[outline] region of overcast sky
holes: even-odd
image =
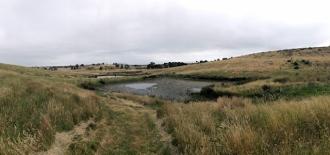
[[[135,0],[0,0],[0,63],[6,63],[30,66],[37,65],[57,65],[104,62],[108,63],[119,62],[134,64],[147,63],[151,61],[159,62],[174,61],[192,61],[204,59],[212,60],[218,58],[241,55],[261,51],[290,48],[316,46],[330,46],[330,3],[325,0],[238,0]]]

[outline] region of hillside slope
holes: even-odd
[[[208,97],[208,101],[194,101],[187,103],[164,101],[151,97],[126,94],[91,91],[77,87],[81,84],[96,86],[108,83],[144,79],[140,77],[117,79],[101,79],[87,80],[79,74],[73,72],[47,71],[10,65],[0,64],[0,154],[130,154],[269,154],[323,154],[329,152],[330,122],[329,108],[330,84],[330,47],[310,48],[276,51],[253,54],[226,60],[159,70],[148,70],[151,74],[200,79],[214,80],[214,84],[201,92]]]
[[[39,155],[70,154],[161,154],[168,151],[167,142],[161,140],[159,130],[156,126],[156,111],[152,108],[143,106],[143,104],[152,104],[157,101],[153,99],[148,99],[142,103],[136,101],[128,100],[116,95],[111,94],[103,94],[83,89],[77,86],[86,79],[76,74],[68,72],[56,72],[34,69],[11,65],[0,64],[0,154],[12,155],[21,154],[41,154]]]
[[[93,93],[79,88],[72,84],[59,82],[50,77],[44,76],[49,74],[49,73],[41,71],[15,66],[1,64],[0,67],[0,125],[0,149],[2,154],[20,154],[26,152],[48,149],[54,140],[54,136],[56,132],[70,130],[75,125],[82,121],[86,120],[92,117],[96,117],[96,115],[100,109],[100,99]]]
[[[210,88],[205,89],[206,95],[210,93],[215,94],[216,101],[191,102],[187,104],[179,103],[164,104],[160,112],[164,118],[166,128],[174,137],[174,141],[182,154],[302,154],[329,154],[330,142],[330,122],[330,106],[330,47],[313,48],[286,50],[260,53],[234,58],[229,60],[181,67],[155,71],[156,74],[166,74],[172,76],[207,79],[220,81]],[[242,81],[239,77],[247,77],[251,79]]]
[[[307,48],[283,50],[259,53],[238,57],[227,60],[218,61],[200,64],[197,64],[155,71],[155,73],[169,74],[174,73],[181,75],[210,78],[223,77],[241,77],[264,78],[268,78],[287,77],[294,81],[330,81],[330,47],[318,47],[316,48]],[[312,75],[318,75],[317,77]]]

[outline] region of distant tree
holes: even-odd
[[[147,65],[148,70],[149,69],[151,69],[155,68],[155,62],[149,62],[151,63]]]
[[[117,63],[113,63],[113,65],[117,68],[119,68],[121,66]]]
[[[57,67],[53,66],[48,68],[50,69],[48,70],[52,71],[56,71],[57,69]]]
[[[126,64],[124,67],[126,68],[124,69],[129,69],[129,65]]]

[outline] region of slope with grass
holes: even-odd
[[[284,50],[259,53],[234,58],[227,60],[218,61],[200,64],[189,65],[187,66],[151,71],[154,75],[162,75],[198,79],[213,80],[222,82],[224,83],[217,83],[211,88],[215,95],[212,96],[227,96],[250,97],[267,101],[272,100],[277,100],[283,98],[296,98],[313,95],[322,95],[329,94],[330,70],[330,47],[318,47],[316,48],[307,48]]]
[[[149,70],[147,74],[214,80],[218,81],[211,87],[206,89],[206,94],[214,93],[217,100],[182,103],[161,100],[145,96],[137,96],[130,94],[98,92],[95,88],[101,85],[130,80],[140,80],[144,77],[116,79],[99,79],[91,80],[86,78],[83,73],[57,71],[53,72],[16,66],[0,64],[0,154],[329,154],[330,143],[330,97],[330,47],[320,47],[277,51],[254,54],[226,60],[159,70]]]
[[[0,136],[0,154],[110,154],[160,154],[167,151],[166,142],[160,141],[158,129],[156,128],[155,111],[151,108],[145,107],[131,97],[131,100],[122,99],[111,94],[105,95],[84,89],[80,87],[80,83],[86,79],[73,73],[57,71],[53,72],[10,65],[1,64],[0,67]],[[146,102],[151,103],[155,100],[148,100]]]
[[[242,77],[251,78],[270,78],[274,79],[279,78],[289,78],[286,80],[295,82],[326,81],[330,81],[330,76],[329,66],[330,60],[330,47],[320,47],[316,48],[307,48],[284,50],[252,54],[250,55],[232,58],[232,59],[199,64],[197,64],[154,71],[155,74],[175,74],[193,77],[207,78],[211,79],[232,78]]]
[[[100,101],[98,96],[91,92],[83,90],[72,84],[63,82],[58,82],[51,77],[47,77],[48,73],[16,66],[0,65],[0,86],[0,92],[0,149],[2,154],[17,154],[28,153],[32,151],[45,150],[51,146],[54,140],[55,133],[59,131],[66,131],[72,129],[77,124],[92,117],[97,117],[97,114],[100,109],[99,105]]]
[[[252,104],[251,100],[240,98],[222,98],[217,102],[211,103],[173,104],[167,104],[163,106],[163,111],[168,131],[174,135],[175,139],[174,143],[178,146],[181,152],[185,154],[329,154],[330,150],[330,121],[330,97],[314,97],[303,101],[279,101],[269,104],[258,105]]]
[[[220,97],[216,101],[181,103],[164,104],[160,110],[161,115],[164,120],[167,131],[173,135],[174,139],[172,143],[176,145],[182,154],[330,154],[330,140],[330,125],[329,121],[330,117],[330,80],[330,47],[311,48],[269,52],[245,56],[219,62],[214,62],[164,70],[160,73],[175,74],[180,76],[222,80],[235,79],[239,77],[247,77],[252,79],[245,81],[234,81],[215,84],[211,89]]]

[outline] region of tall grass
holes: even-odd
[[[181,152],[185,154],[330,154],[330,97],[315,97],[301,101],[279,101],[269,105],[253,105],[249,99],[235,98],[221,98],[216,102],[184,104],[164,104],[163,111],[167,129],[174,135],[175,139],[173,143],[178,145]]]
[[[24,75],[12,70],[0,70],[0,147],[0,154],[24,154],[33,151],[47,150],[54,141],[54,135],[56,131],[62,131],[69,130],[76,124],[83,120],[85,120],[96,115],[99,110],[99,100],[97,96],[90,92],[82,90],[75,86],[67,83],[59,82],[43,77],[36,77],[28,75]]]

